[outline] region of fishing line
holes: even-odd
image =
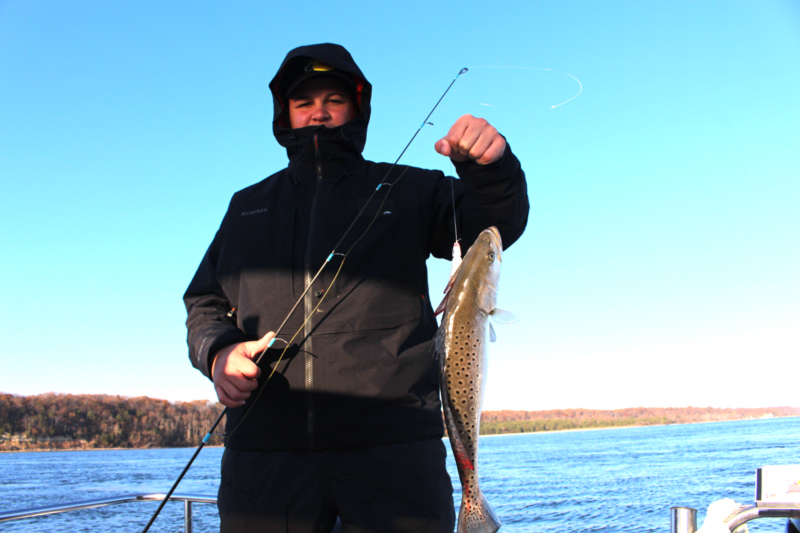
[[[228,434],[223,436],[228,437],[232,436],[238,429],[247,417],[260,398],[263,391],[265,390],[266,384],[273,376],[277,370],[280,363],[294,340],[305,327],[321,305],[330,289],[340,273],[346,258],[345,254],[331,282],[325,290],[324,288],[323,296],[291,338],[287,341],[281,339],[286,345],[278,358],[275,362],[271,372],[259,387],[258,392],[238,423]],[[266,353],[266,349],[257,359],[255,363],[257,365],[261,358]]]
[[[477,66],[469,68],[476,69],[484,68],[489,69],[509,69],[530,70],[547,71],[562,74],[568,76],[577,82],[579,86],[579,91],[574,95],[568,99],[558,104],[550,106],[550,109],[554,109],[561,106],[578,97],[582,92],[582,84],[578,78],[566,72],[553,69],[519,66]],[[502,107],[479,102],[473,102],[483,106],[500,108]]]
[[[455,189],[455,177],[457,174],[454,167],[452,159],[447,158],[449,174],[443,170],[443,173],[453,177],[450,179],[451,203],[453,210],[453,218],[454,242],[451,254],[451,270],[445,290],[446,293],[450,285],[450,281],[461,262],[462,258],[462,253],[460,245],[460,239],[458,235],[458,223],[454,187]],[[452,94],[444,103],[440,112],[441,116],[446,117],[448,112],[448,105],[453,102]],[[457,119],[450,116],[450,120],[446,120],[447,123],[455,123]],[[443,101],[444,95],[439,101]]]
[[[339,273],[348,254],[372,227],[395,184],[402,178],[410,167],[406,166],[405,170],[391,183],[386,183],[387,179],[414,140],[425,125],[431,124],[428,120],[461,75],[468,72],[468,68],[462,68],[433,107],[395,161],[390,167],[386,173],[335,246],[284,319],[265,348],[253,362],[257,365],[272,345],[285,326],[289,319],[333,257],[339,255],[343,257],[342,261],[332,282],[324,292],[323,296],[314,311],[320,306]],[[343,255],[336,251],[345,239],[377,193],[384,185],[389,186],[382,202],[365,230]],[[214,431],[228,411],[226,406],[216,419],[185,467],[161,502],[159,506],[141,533],[146,533],[170,498],[202,449],[212,436]],[[313,315],[313,311],[300,328],[293,336],[292,341],[305,326]],[[238,428],[254,404],[255,400],[234,430]],[[290,346],[290,340],[280,355],[281,359]],[[278,366],[279,358],[268,378],[272,377]]]
[[[489,107],[497,109],[501,109],[509,111],[520,111],[519,109],[501,106],[481,102],[473,100],[468,100],[462,99],[462,101],[475,104],[486,107]]]
[[[451,254],[451,270],[445,290],[447,292],[454,276],[460,265],[462,260],[462,252],[458,235],[458,225],[457,221],[454,188],[455,179],[450,179],[451,191],[451,198],[453,210],[454,227],[454,242]],[[448,157],[450,163],[451,171],[451,175],[455,174],[452,162]]]
[[[459,242],[458,233],[456,211],[455,197],[454,190],[454,180],[450,180],[451,190],[451,200],[453,209],[454,229],[454,242],[457,243]]]
[[[343,235],[334,247],[334,251],[329,255],[296,302],[277,330],[267,346],[254,361],[257,366],[273,343],[294,311],[313,285],[316,280],[333,257],[338,255],[343,257],[340,266],[330,284],[324,289],[319,302],[287,343],[276,362],[270,374],[260,387],[256,397],[237,425],[227,436],[230,437],[244,421],[260,397],[265,387],[266,383],[274,374],[292,342],[303,330],[329,293],[340,272],[347,257],[352,250],[371,228],[379,216],[389,194],[394,186],[405,174],[410,167],[406,166],[402,173],[391,183],[385,181],[422,128],[426,125],[431,124],[428,120],[436,108],[460,75],[468,70],[462,69],[433,108],[395,161],[381,180],[381,182],[374,190]],[[344,254],[338,253],[336,251],[369,205],[377,193],[384,185],[389,187],[375,214],[365,230]]]
[[[294,340],[305,327],[317,311],[329,293],[340,273],[346,259],[352,250],[367,233],[377,219],[393,186],[400,180],[410,167],[406,166],[404,171],[391,183],[381,183],[381,186],[388,185],[389,189],[378,207],[376,214],[372,219],[365,230],[361,235],[350,247],[344,254],[338,253],[331,254],[341,256],[342,260],[333,278],[327,287],[323,290],[321,299],[287,343],[284,339],[279,339],[287,344],[276,361],[269,375],[259,387],[258,393],[247,410],[232,431],[224,436],[231,437],[244,421],[258,401],[267,383],[275,373],[280,363]],[[255,363],[256,365],[267,350],[266,349],[259,356]],[[365,205],[359,213],[363,212]]]

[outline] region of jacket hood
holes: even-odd
[[[273,132],[279,144],[286,148],[290,158],[301,149],[301,145],[307,141],[304,131],[313,129],[318,130],[321,126],[316,126],[292,130],[288,121],[287,101],[283,95],[285,88],[290,85],[297,75],[297,63],[313,60],[319,60],[336,69],[339,73],[351,77],[356,87],[355,102],[357,109],[357,114],[352,120],[341,126],[334,128],[323,128],[345,140],[358,154],[363,151],[366,141],[367,128],[370,115],[371,85],[366,79],[348,51],[340,45],[328,43],[297,47],[289,52],[269,85],[273,98],[274,109]]]

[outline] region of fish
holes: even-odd
[[[487,372],[486,341],[494,341],[495,335],[489,317],[496,317],[499,322],[513,322],[517,317],[496,308],[496,304],[502,252],[502,240],[498,230],[493,226],[482,232],[468,251],[457,270],[450,279],[445,298],[439,308],[445,313],[434,340],[434,348],[439,366],[440,387],[445,421],[462,488],[462,495],[456,533],[495,533],[501,526],[501,522],[487,501],[479,486],[477,462],[481,410]]]

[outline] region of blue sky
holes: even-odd
[[[499,305],[520,317],[519,324],[498,327],[484,409],[619,408],[633,406],[743,406],[798,405],[796,381],[782,376],[800,365],[800,102],[800,6],[794,1],[556,2],[373,3],[365,2],[281,4],[254,2],[0,2],[0,297],[0,391],[22,394],[56,392],[140,395],[178,400],[215,397],[210,383],[190,366],[186,352],[182,295],[235,192],[285,167],[286,155],[272,137],[269,81],[289,48],[319,41],[346,45],[374,86],[373,113],[365,157],[393,161],[457,72],[469,67],[402,161],[450,172],[448,160],[433,152],[433,144],[462,113],[484,116],[506,136],[528,175],[532,215],[526,233],[505,255]],[[431,295],[445,286],[449,263],[431,262]]]

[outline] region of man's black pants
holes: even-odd
[[[452,483],[445,467],[446,450],[441,439],[427,440],[362,448],[321,451],[282,451],[270,452],[225,450],[222,463],[222,478],[218,498],[222,533],[267,532],[306,533],[331,531],[338,515],[344,533],[388,532],[453,533],[455,518]]]

